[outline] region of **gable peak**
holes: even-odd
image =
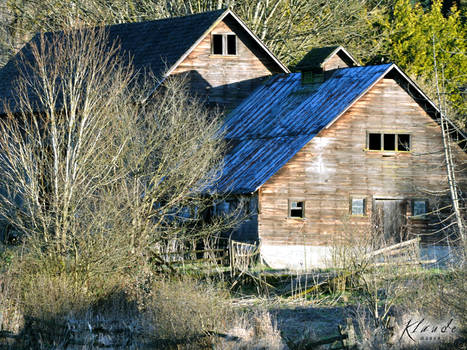
[[[324,71],[341,68],[360,66],[358,62],[344,47],[335,45],[335,46],[318,47],[310,50],[295,67],[298,71]]]

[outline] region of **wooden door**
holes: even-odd
[[[407,205],[405,200],[395,199],[375,199],[374,204],[373,217],[373,221],[378,233],[382,235],[386,244],[389,244],[401,241],[405,239],[406,223],[406,215]]]

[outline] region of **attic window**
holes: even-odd
[[[236,55],[237,53],[237,48],[236,35],[229,34],[228,36],[227,34],[227,54],[230,55]]]
[[[313,83],[313,73],[310,71],[303,71],[302,74],[302,83],[304,84],[308,84]]]
[[[222,55],[223,53],[223,35],[219,34],[215,34],[213,35],[212,36],[212,53]]]
[[[368,150],[373,151],[379,151],[402,152],[410,152],[411,148],[411,139],[410,134],[396,134],[390,133],[386,134],[378,133],[368,133]]]
[[[371,133],[370,132],[368,139],[368,149],[371,150],[381,150],[381,134]]]
[[[305,202],[303,201],[289,201],[289,217],[294,218],[304,218],[305,212]]]
[[[212,54],[217,55],[228,55],[232,56],[237,55],[237,38],[235,34],[212,34]]]
[[[398,137],[398,151],[410,151],[410,135],[406,134],[399,134]]]
[[[394,134],[384,134],[383,138],[384,142],[384,144],[383,149],[387,151],[394,151],[396,150],[396,146],[395,141],[396,135]]]

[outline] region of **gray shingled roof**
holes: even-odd
[[[157,76],[161,76],[165,70],[173,66],[210,27],[223,15],[226,9],[187,16],[135,23],[118,24],[107,26],[109,39],[109,43],[113,43],[116,39],[124,52],[130,53],[136,70],[152,70]],[[0,99],[7,103],[12,111],[16,110],[16,105],[13,94],[15,81],[19,76],[18,65],[21,61],[19,56],[23,55],[27,60],[32,60],[31,43],[37,43],[40,35],[36,35],[30,42],[22,48],[19,55],[14,56],[0,71]],[[1,103],[0,114],[5,113],[3,103]],[[60,35],[64,33],[49,33],[45,36]]]

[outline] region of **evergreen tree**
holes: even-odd
[[[456,119],[461,123],[466,123],[467,104],[462,92],[467,84],[466,28],[460,20],[460,12],[453,6],[448,17],[442,14],[443,0],[435,0],[429,11],[424,12],[420,4],[412,5],[411,0],[398,0],[395,6],[389,29],[388,48],[390,58],[419,82],[428,93],[435,93],[429,89],[433,86],[434,64],[434,55],[436,55],[437,64],[443,78],[442,85],[447,101],[455,111]]]

